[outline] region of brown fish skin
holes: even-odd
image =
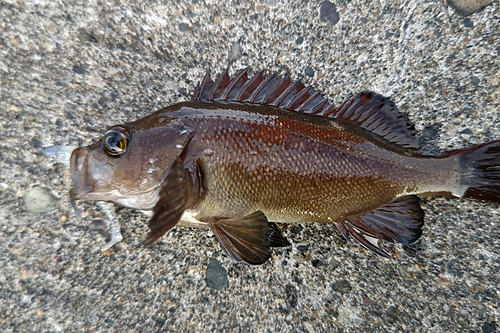
[[[275,84],[258,72],[251,81],[243,72],[231,80],[225,71],[214,84],[207,76],[195,93],[195,101],[175,104],[134,122],[109,129],[102,141],[90,147],[75,150],[70,161],[75,186],[71,193],[72,199],[103,200],[144,211],[152,211],[154,215],[150,222],[151,232],[146,240],[149,245],[179,222],[210,226],[232,260],[260,264],[270,257],[270,233],[268,221],[289,223],[302,222],[334,223],[346,238],[353,238],[364,246],[382,255],[387,255],[378,247],[377,238],[408,244],[420,238],[423,214],[416,195],[444,194],[500,202],[500,174],[487,166],[493,164],[497,169],[500,162],[500,141],[434,156],[419,155],[404,147],[414,148],[411,132],[387,110],[390,102],[379,95],[368,93],[356,95],[351,102],[336,110],[324,100],[316,99],[317,93],[285,78]],[[125,153],[111,157],[105,142],[116,132],[128,134]],[[286,241],[278,231],[275,244],[286,245]],[[309,110],[304,106],[311,100],[318,101],[318,106]],[[292,110],[279,108],[285,102]],[[325,116],[316,116],[302,112],[321,113]]]
[[[214,216],[227,217],[242,216],[258,210],[263,211],[269,220],[280,222],[332,222],[349,215],[360,214],[381,206],[402,195],[422,193],[459,191],[458,164],[457,155],[438,158],[411,154],[403,149],[383,142],[369,132],[345,122],[262,106],[207,104],[187,102],[168,109],[163,115],[177,116],[196,133],[189,143],[184,159],[186,166],[198,164],[205,176],[204,197],[191,208],[196,210],[201,221],[206,220]],[[204,110],[200,116],[191,116],[196,110]]]

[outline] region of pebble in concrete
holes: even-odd
[[[340,20],[339,13],[338,13],[334,4],[328,1],[325,1],[321,3],[320,8],[320,20],[327,23],[331,24],[332,26],[336,25],[339,21]]]
[[[48,189],[41,186],[34,186],[31,190],[26,193],[23,198],[24,207],[28,212],[35,213],[46,213],[54,210],[58,208],[58,203],[56,199],[52,196]]]
[[[217,259],[211,258],[208,266],[206,272],[206,277],[205,281],[209,287],[217,290],[221,290],[229,286],[229,281],[227,275],[227,271],[220,263]]]
[[[492,0],[448,0],[444,2],[446,3],[452,7],[460,14],[466,16],[468,16],[478,11],[479,11],[488,5],[492,3]]]

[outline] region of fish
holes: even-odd
[[[136,209],[149,216],[149,232],[141,244],[149,246],[177,225],[210,228],[226,254],[234,261],[257,265],[266,262],[272,255],[272,248],[291,245],[276,223],[301,223],[316,222],[333,224],[346,240],[356,243],[384,257],[390,256],[380,245],[381,240],[405,245],[414,243],[421,237],[424,217],[419,198],[431,195],[444,195],[500,203],[500,140],[493,141],[432,156],[420,153],[415,128],[399,111],[390,99],[372,91],[362,91],[337,107],[317,90],[291,78],[259,71],[252,76],[250,68],[246,68],[231,77],[228,68],[213,80],[209,70],[196,87],[190,100],[168,106],[141,119],[107,128],[102,138],[93,145],[76,149],[71,153],[70,164],[73,185],[69,195],[75,200],[92,200]],[[110,246],[122,239],[120,235],[110,240]]]

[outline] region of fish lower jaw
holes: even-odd
[[[148,198],[144,198],[141,196],[137,196],[128,196],[127,197],[121,196],[118,198],[107,200],[124,207],[135,209],[140,211],[144,213],[148,216],[152,216],[152,212],[153,209],[158,199],[156,198],[152,200],[148,200]],[[145,213],[150,211],[151,213]]]
[[[115,202],[115,199],[120,197],[122,196],[118,191],[102,192],[79,192],[75,189],[71,189],[70,191],[70,195],[71,199],[76,200],[99,201],[106,201]]]

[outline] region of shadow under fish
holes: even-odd
[[[111,240],[104,248],[109,248],[121,240],[120,228],[113,214],[112,203],[140,210],[151,217],[149,223],[150,231],[143,244],[150,245],[176,225],[209,227],[233,261],[259,265],[270,258],[272,247],[290,245],[275,223],[321,222],[334,224],[347,240],[353,240],[382,256],[389,256],[379,247],[379,239],[409,245],[421,237],[424,218],[419,196],[446,195],[500,203],[500,140],[448,152],[435,156],[419,155],[415,129],[408,124],[389,99],[372,92],[361,92],[337,108],[314,89],[288,77],[280,78],[275,74],[266,76],[262,70],[250,78],[248,67],[231,79],[227,69],[213,82],[208,71],[202,82],[197,85],[192,100],[169,106],[137,121],[110,127],[97,144],[73,150],[70,163],[74,187],[71,192],[72,199],[106,201],[100,205],[111,220]]]

